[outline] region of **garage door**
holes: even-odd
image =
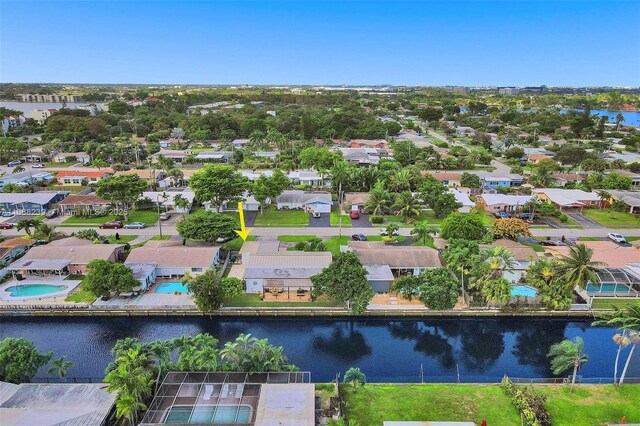
[[[325,204],[315,204],[313,207],[315,211],[317,211],[321,213],[330,213],[331,209],[331,205]]]

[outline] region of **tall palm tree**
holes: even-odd
[[[584,341],[579,337],[575,337],[574,341],[568,340],[564,340],[557,344],[552,345],[548,354],[551,359],[551,368],[554,374],[558,375],[568,370],[573,367],[573,371],[572,375],[571,384],[572,390],[575,383],[577,372],[582,365],[587,362],[588,357],[584,352]]]
[[[35,219],[24,219],[19,221],[18,221],[16,225],[16,229],[19,231],[24,229],[27,235],[30,236],[32,235],[32,228],[36,228],[37,227],[42,223],[41,220]]]
[[[559,266],[557,261],[552,258],[552,259],[540,257],[533,263],[527,268],[527,275],[528,277],[540,280],[546,284],[550,283],[558,274],[558,270]]]
[[[426,221],[421,221],[416,223],[414,227],[411,231],[411,235],[415,237],[415,242],[417,243],[419,242],[423,245],[428,245],[433,240],[431,236],[436,234],[437,230],[434,228],[429,226],[429,223]]]
[[[616,115],[616,130],[619,130],[620,126],[621,123],[625,121],[623,114],[620,114],[620,113]]]
[[[374,216],[378,216],[386,212],[391,204],[392,200],[390,192],[385,189],[382,183],[382,181],[378,181],[370,192],[369,199],[365,204],[365,208],[370,211],[371,211]]]
[[[505,270],[512,269],[515,265],[515,259],[512,253],[504,247],[499,246],[482,251],[479,256],[480,261],[485,263],[488,267],[489,274],[488,279],[496,279],[500,278]]]
[[[631,339],[628,336],[626,330],[621,333],[617,333],[611,338],[618,347],[616,352],[616,356],[614,366],[614,384],[617,384],[618,370],[619,360],[621,351],[631,343]]]
[[[134,426],[139,412],[146,409],[147,407],[144,403],[140,401],[131,395],[123,395],[117,398],[115,402],[116,408],[116,416],[127,420],[131,426]]]
[[[66,360],[66,356],[62,356],[62,357],[51,360],[51,365],[47,372],[48,374],[52,374],[57,373],[60,378],[62,379],[66,377],[68,369],[73,366],[73,362]]]
[[[612,198],[611,194],[606,191],[602,190],[597,192],[597,194],[600,200],[600,210],[602,210],[607,202]]]
[[[44,223],[40,223],[35,229],[34,236],[35,238],[49,242],[59,237],[64,236],[63,233],[57,231],[55,226],[51,226]]]
[[[394,201],[393,207],[397,214],[403,216],[406,223],[419,216],[422,212],[422,205],[420,201],[409,191],[404,191],[396,196],[395,203]]]
[[[404,168],[399,170],[396,174],[392,176],[390,180],[389,189],[395,192],[399,192],[406,191],[410,190],[411,186],[411,181],[412,177],[411,173],[408,169]]]
[[[573,286],[578,286],[584,289],[588,283],[598,281],[597,272],[598,268],[604,265],[602,262],[592,261],[593,250],[583,244],[578,244],[574,246],[570,246],[570,250],[568,256],[562,256],[560,260],[560,269],[563,273],[563,277],[567,283]]]
[[[265,135],[262,131],[258,130],[254,130],[249,136],[249,142],[252,146],[257,147],[261,146],[265,139]]]

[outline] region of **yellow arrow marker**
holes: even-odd
[[[245,228],[245,223],[243,210],[243,206],[242,202],[238,202],[238,207],[239,215],[241,230],[235,230],[235,231],[245,242],[252,229],[253,228]]]

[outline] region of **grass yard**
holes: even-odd
[[[287,302],[285,297],[282,302],[267,302],[260,300],[260,296],[257,294],[243,294],[229,301],[224,304],[225,307],[344,307],[344,305],[331,299],[318,299],[312,302]]]
[[[587,217],[597,222],[606,227],[613,228],[640,228],[640,217],[639,217],[627,212],[615,212],[611,210],[601,210],[592,208],[590,209],[584,209],[583,214]]]
[[[282,235],[277,237],[277,239],[282,242],[296,242],[307,241],[313,238],[315,238],[315,236],[311,235]]]
[[[576,385],[572,394],[569,386],[553,385],[536,386],[537,392],[548,398],[545,405],[549,411],[553,425],[564,426],[595,426],[620,423],[622,417],[626,416],[628,425],[640,423],[640,384],[625,384],[620,388],[610,385]]]
[[[297,210],[276,210],[273,206],[269,206],[265,209],[263,214],[258,213],[255,222],[255,226],[262,227],[292,227],[307,226],[309,222],[309,213]]]
[[[325,244],[328,250],[331,251],[334,256],[340,253],[340,246],[345,246],[351,240],[351,236],[345,236],[339,237],[335,236],[325,240]],[[367,241],[382,241],[382,236],[378,235],[367,236]],[[406,238],[405,235],[396,237],[398,242],[403,242]]]
[[[633,305],[640,303],[640,299],[634,298],[594,298],[592,302],[592,309],[610,309],[614,306],[621,308],[627,308]]]
[[[520,425],[520,416],[498,385],[442,385],[438,384],[418,385],[373,385],[369,384],[354,391],[350,386],[343,386],[347,418],[366,426],[382,426],[384,421],[404,420],[409,421],[472,421],[479,425],[486,418],[488,425]]]
[[[97,298],[93,293],[89,291],[84,288],[84,280],[79,286],[70,293],[69,293],[65,299],[65,302],[82,303],[92,304]]]
[[[524,245],[531,247],[535,252],[539,252],[541,253],[545,252],[545,247],[539,244],[530,243],[524,242],[520,242]]]
[[[344,213],[341,216],[340,213],[334,209],[334,210],[331,211],[330,216],[330,222],[331,226],[335,226],[336,227],[340,226],[340,222],[342,221],[342,226],[344,227],[348,227],[352,226],[352,224],[351,219],[349,215]]]
[[[222,248],[228,251],[238,251],[241,249],[244,242],[241,237],[238,237],[234,239],[227,242],[222,245]],[[248,236],[247,237],[247,241],[254,241],[256,240],[256,236],[250,235]]]
[[[98,226],[103,223],[115,220],[116,216],[114,215],[108,215],[104,216],[100,216],[83,218],[72,216],[63,221],[60,226],[71,226],[75,227],[82,226]],[[148,225],[148,226],[153,225],[158,222],[158,212],[151,210],[133,210],[129,212],[129,221],[125,223],[136,222],[142,222]]]
[[[137,236],[135,235],[120,235],[120,239],[116,241],[115,235],[111,235],[111,236],[106,237],[108,241],[109,244],[125,244],[129,243],[137,238]]]

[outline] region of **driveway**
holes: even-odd
[[[365,228],[369,228],[373,227],[370,221],[370,216],[369,214],[361,213],[359,219],[351,219],[352,228],[353,227]]]
[[[248,227],[253,227],[258,213],[257,211],[244,211],[245,226]]]
[[[321,213],[319,218],[314,218],[311,213],[310,215],[309,213],[309,223],[308,227],[314,228],[327,227],[331,227],[330,218],[330,213]]]
[[[600,229],[605,227],[591,219],[580,213],[564,213],[569,217],[574,220],[585,229]]]

